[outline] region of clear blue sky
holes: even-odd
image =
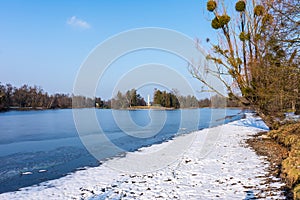
[[[160,27],[172,29],[183,33],[193,38],[199,38],[204,44],[207,37],[213,38],[216,32],[211,30],[207,12],[205,11],[206,1],[200,0],[149,0],[145,1],[137,0],[98,0],[64,1],[52,0],[54,1],[18,0],[0,1],[0,82],[5,83],[10,83],[16,86],[19,86],[25,83],[31,85],[36,85],[40,86],[50,93],[60,92],[67,93],[72,93],[72,89],[75,78],[80,66],[91,50],[101,42],[113,35],[129,29],[145,27]],[[96,94],[108,98],[107,91],[102,91],[102,94]]]

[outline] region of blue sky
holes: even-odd
[[[173,29],[183,33],[192,38],[199,38],[204,45],[207,37],[214,39],[215,32],[210,27],[209,16],[205,9],[207,1],[199,0],[165,0],[161,1],[155,0],[151,1],[129,0],[101,0],[95,1],[91,0],[73,1],[38,1],[30,0],[24,1],[9,0],[0,2],[0,82],[5,83],[10,83],[16,86],[19,86],[25,83],[31,85],[36,85],[40,86],[50,93],[60,92],[67,93],[72,93],[73,84],[81,64],[92,50],[100,43],[109,37],[123,31],[135,28],[150,27],[159,27]],[[99,90],[97,95],[106,98],[110,95],[108,90]],[[183,67],[178,71],[185,70],[186,65],[183,62],[178,68]],[[192,79],[187,72],[185,75],[188,79]],[[118,66],[116,66],[113,72],[118,72]],[[198,88],[197,82],[191,84]],[[126,58],[123,62],[129,62]]]

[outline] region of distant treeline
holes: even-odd
[[[215,95],[210,98],[211,99],[207,98],[202,100],[198,100],[195,96],[190,95],[184,96],[180,95],[176,90],[171,92],[162,91],[158,90],[155,90],[154,95],[154,99],[153,104],[155,105],[159,105],[163,107],[172,108],[195,108],[212,107],[216,108],[233,107],[242,107],[242,106],[239,102],[231,100],[228,98],[223,97]]]
[[[91,107],[102,108],[125,109],[140,106],[147,106],[147,103],[143,97],[139,94],[138,94],[136,89],[129,90],[125,93],[118,92],[116,96],[112,100],[104,101],[99,97],[92,98],[81,96],[77,96],[58,93],[50,95],[40,87],[36,86],[29,86],[25,84],[19,88],[15,87],[10,84],[5,84],[7,85],[0,84],[0,111],[3,111],[11,109],[25,110],[32,109],[51,109],[76,108],[87,108]],[[180,108],[215,107],[242,107],[237,102],[231,101],[223,97],[214,96],[209,99],[198,100],[195,96],[187,95],[189,96],[182,96],[175,92],[168,92],[155,89],[153,102],[149,102],[153,106],[158,106],[177,109]]]
[[[179,100],[175,94],[166,92],[166,91],[155,90],[154,95],[153,105],[157,105],[168,108],[176,108],[174,109],[180,108],[180,105]]]
[[[57,93],[52,95],[50,95],[46,92],[40,87],[36,86],[29,86],[25,84],[19,88],[15,87],[10,84],[5,84],[7,85],[0,84],[0,111],[12,109],[26,110],[27,109],[47,109],[68,108],[72,108],[72,98],[73,100],[73,107],[95,107],[95,103],[98,102],[100,107],[104,108],[107,107],[108,102],[104,102],[99,98],[94,99],[81,96],[75,96],[67,94],[61,94]]]
[[[119,91],[116,96],[111,101],[111,107],[115,109],[121,109],[130,108],[136,106],[146,106],[146,103],[143,97],[142,98],[140,94],[138,94],[136,89],[133,89],[129,90],[124,94]]]
[[[192,108],[198,107],[198,100],[193,96],[189,96],[185,97],[177,95],[176,95],[172,92],[161,91],[156,89],[155,88],[153,102],[149,102],[150,106],[169,108],[177,109],[180,108],[189,108],[194,107]],[[133,89],[129,90],[125,93],[124,94],[119,91],[116,96],[112,100],[112,108],[117,109],[122,109],[133,108],[137,106],[146,106],[147,104],[144,99],[141,95],[137,93],[136,89]]]
[[[187,96],[183,96],[181,95],[177,92],[172,91],[172,92],[161,91],[156,89],[154,93],[154,99],[153,103],[154,105],[158,105],[169,108],[176,108],[174,109],[181,108],[195,108],[199,107],[198,101],[196,97],[194,96],[189,95]]]
[[[196,97],[191,95],[185,96],[180,95],[176,90],[171,92],[163,91],[155,89],[153,97],[153,102],[149,102],[151,106],[169,108],[177,109],[182,108],[195,108],[212,107],[216,108],[233,107],[242,107],[242,105],[236,101],[232,101],[227,98],[222,97],[218,96],[212,96],[209,100],[208,98],[198,101]],[[112,108],[117,109],[121,109],[134,108],[140,106],[146,106],[147,104],[142,96],[138,94],[136,89],[132,89],[123,94],[119,91],[115,97],[111,101]]]
[[[219,108],[230,107],[246,107],[240,103],[241,102],[235,100],[231,100],[228,98],[223,97],[221,96],[215,95],[208,99],[208,98],[201,100],[198,101],[198,104],[200,108],[205,107]]]

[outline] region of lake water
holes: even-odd
[[[32,111],[13,111],[0,113],[0,193],[10,191],[14,191],[22,187],[38,184],[44,181],[61,177],[87,166],[99,166],[99,161],[90,154],[83,144],[81,139],[94,136],[99,135],[109,141],[112,146],[118,147],[113,149],[107,146],[103,141],[96,141],[97,149],[101,154],[96,158],[104,160],[113,156],[129,151],[134,151],[139,148],[166,141],[171,139],[177,135],[184,134],[201,129],[215,126],[232,121],[240,119],[243,115],[242,111],[238,109],[216,109],[204,108],[202,109],[170,110],[166,111],[160,110],[134,110],[130,111],[118,110],[79,109],[75,112],[80,115],[85,116],[86,112],[94,112],[99,123],[98,127],[86,127],[78,136],[73,117],[72,109],[58,110]],[[88,122],[91,119],[83,117],[81,120]],[[224,118],[224,114],[231,117]]]

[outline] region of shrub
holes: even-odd
[[[300,184],[299,184],[294,188],[293,193],[294,193],[293,196],[294,194],[294,199],[300,199]]]

